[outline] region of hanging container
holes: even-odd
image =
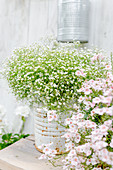
[[[57,35],[57,39],[58,41],[67,42],[65,41],[72,42],[74,40],[82,42],[88,42],[88,36],[89,28],[88,30],[89,20],[89,0],[59,0],[58,3],[58,14]]]
[[[42,108],[41,112],[37,111],[35,111],[34,115],[35,131],[35,146],[38,151],[42,152],[44,151],[40,149],[40,146],[43,144],[54,143],[51,145],[51,149],[55,149],[57,152],[57,154],[61,154],[65,153],[65,139],[61,137],[65,132],[65,128],[61,126],[56,122],[48,122],[47,114]]]

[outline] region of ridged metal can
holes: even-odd
[[[57,39],[58,41],[67,42],[65,41],[72,42],[74,40],[82,42],[88,42],[89,23],[89,0],[58,0],[58,10],[57,27]]]
[[[62,154],[66,152],[65,149],[65,139],[61,137],[65,132],[65,128],[61,126],[56,122],[48,122],[47,114],[44,112],[38,112],[40,111],[36,112],[36,110],[34,114],[35,134],[35,146],[38,151],[43,152],[43,150],[39,148],[42,144],[46,144],[53,143],[51,146],[51,149],[55,149],[57,152],[57,154]]]

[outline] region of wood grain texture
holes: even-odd
[[[113,52],[113,33],[112,29],[113,25],[113,9],[112,11],[113,4],[113,0],[91,0],[90,3],[90,30],[89,43],[89,47],[92,44],[96,46],[97,47],[105,49],[108,53]]]
[[[31,136],[25,139],[21,139],[21,140],[6,148],[0,151],[0,170],[33,170],[61,170],[63,169],[58,167],[54,167],[46,160],[38,160],[38,159],[41,154],[41,153],[36,150],[34,144],[34,138],[35,137]]]

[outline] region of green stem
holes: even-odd
[[[23,118],[21,118],[23,122],[22,125],[20,132],[22,134],[24,129],[25,123],[26,120],[24,116],[21,117]]]
[[[61,126],[66,128],[67,127],[58,121],[56,121],[60,126],[61,124]]]

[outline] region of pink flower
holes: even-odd
[[[43,159],[47,159],[47,156],[44,154],[43,154],[38,158],[39,160]]]
[[[92,152],[90,151],[92,150],[88,150],[84,153],[86,153],[86,157],[87,156],[91,155]]]
[[[91,164],[91,159],[87,159],[87,160],[86,164],[89,165]]]
[[[98,60],[103,60],[104,58],[104,56],[100,54],[98,55],[96,55],[91,58],[91,60],[92,62]]]
[[[77,120],[78,118],[78,116],[76,115],[74,115],[70,118],[73,120]]]
[[[107,70],[111,70],[112,66],[111,68],[111,65],[106,65],[105,68]]]
[[[88,95],[93,92],[88,88],[85,88],[84,91],[85,95]]]
[[[56,111],[54,110],[50,110],[46,113],[50,115],[51,113],[51,115],[56,114]]]
[[[108,96],[107,98],[106,96],[106,103],[111,103],[113,98],[112,96]]]
[[[97,129],[91,132],[93,133],[91,134],[96,135],[97,133],[97,135],[101,132],[99,131],[101,130]]]
[[[66,143],[65,146],[67,151],[71,150],[71,149],[75,146],[73,142],[68,142],[70,143]]]
[[[75,148],[77,152],[81,152],[79,153],[83,152],[83,147],[79,145],[79,146]]]
[[[91,85],[95,82],[92,78],[90,81],[89,79],[89,84],[91,84]]]
[[[53,116],[53,118],[56,122],[58,119],[58,115],[54,113]]]
[[[75,74],[78,76],[82,76],[85,77],[86,75],[87,74],[83,72],[83,69],[79,70],[77,70]]]
[[[52,157],[57,154],[57,151],[55,150],[51,150]]]
[[[81,73],[78,69],[75,74],[78,76],[81,76]]]
[[[107,96],[109,97],[103,97],[101,101],[103,102],[101,103],[109,103],[107,104],[111,103],[112,99],[112,96]]]
[[[112,76],[112,73],[111,72],[107,72],[107,76],[110,77]]]
[[[109,155],[107,151],[106,155],[103,151],[104,150],[100,151],[100,153],[99,157],[102,161],[107,163],[109,160]]]
[[[94,165],[98,163],[99,163],[99,162],[95,154],[93,154],[91,160],[92,165]],[[97,169],[98,169],[98,168],[97,167]]]
[[[77,92],[81,92],[85,89],[83,87],[79,89],[78,88]]]
[[[97,55],[96,55],[92,57],[91,60],[92,62],[97,60]]]
[[[105,111],[108,115],[113,116],[113,106],[108,108],[106,106]]]
[[[101,150],[102,156],[104,154],[108,154],[108,150],[107,149],[103,149]]]
[[[69,125],[70,131],[74,131],[76,129],[76,125],[72,124]]]
[[[112,92],[112,89],[108,89],[110,90],[106,90],[104,93],[104,96],[111,96]]]
[[[78,100],[78,102],[80,102],[81,103],[84,99],[84,97],[80,96]]]
[[[69,152],[68,156],[72,156],[71,157],[75,155],[76,155],[76,153],[75,149],[73,149]]]
[[[49,147],[45,147],[43,150],[43,153],[45,153],[45,155],[49,155],[51,153],[51,149]]]
[[[93,116],[96,112],[96,110],[94,108],[91,112],[91,116]]]
[[[102,115],[103,115],[105,111],[103,107],[102,109],[98,109],[98,110],[97,114]]]
[[[61,137],[67,138],[65,139],[69,139],[73,136],[72,135],[71,133],[66,133]]]
[[[73,124],[72,120],[70,118],[66,118],[65,120],[65,124],[68,125]]]
[[[89,128],[95,128],[96,126],[97,125],[93,122],[89,120],[86,120],[85,124],[86,122],[86,127]]]
[[[48,121],[50,122],[54,119],[53,115],[48,115]]]
[[[47,112],[48,121],[50,121],[50,122],[54,120],[57,121],[58,119],[58,115],[57,115],[55,110],[51,110]]]
[[[101,101],[102,100],[98,97],[96,97],[93,99],[93,103],[100,103]]]
[[[92,102],[91,105],[92,109],[95,105],[95,103]]]
[[[108,128],[107,126],[103,124],[104,125],[100,125],[99,128],[101,131],[101,132],[105,132],[109,129]]]
[[[100,54],[100,55],[97,56],[102,60],[105,58],[104,56]]]
[[[110,127],[112,124],[112,120],[107,120],[109,121],[105,121],[104,124],[106,126]]]
[[[81,72],[81,74],[84,78],[86,75],[86,73]]]
[[[97,123],[92,122],[91,123],[90,127],[93,129],[95,129],[97,125],[95,124]]]
[[[75,143],[79,143],[81,138],[82,137],[78,134],[77,136],[76,134],[74,141],[75,139]]]
[[[95,143],[92,148],[96,150],[99,150],[106,147],[107,145],[108,147],[108,143],[107,143],[103,141],[99,141]]]
[[[76,116],[79,118],[79,119],[84,117],[84,114],[80,113]]]
[[[75,156],[72,160],[71,164],[76,166],[79,162],[79,161],[78,157]]]
[[[44,148],[44,144],[41,145],[37,147],[40,149],[43,149]]]

